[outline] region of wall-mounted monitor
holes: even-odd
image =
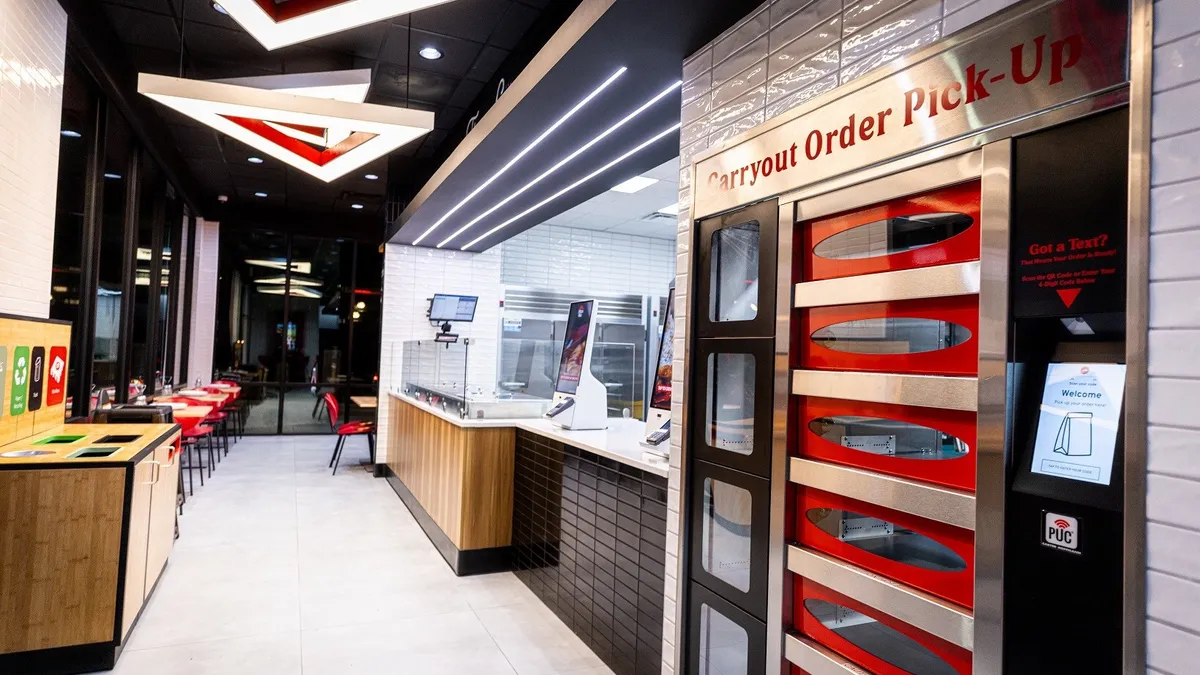
[[[436,294],[431,302],[429,317],[432,322],[472,322],[474,317],[478,302],[478,296],[472,296],[441,294]]]
[[[566,394],[576,394],[583,371],[592,316],[594,309],[594,299],[572,303],[570,307],[563,347],[555,389],[556,392]]]
[[[1126,365],[1111,363],[1050,363],[1047,371],[1041,400],[1031,468],[1032,473],[1110,486],[1120,422],[1126,374]]]
[[[674,288],[668,295],[666,312],[659,346],[657,364],[652,387],[650,407],[659,410],[670,411],[672,398],[673,358],[673,341],[675,324],[674,309]]]

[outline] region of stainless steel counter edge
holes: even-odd
[[[638,443],[644,435],[644,423],[637,420],[610,419],[608,430],[577,431],[561,429],[540,418],[510,419],[465,419],[401,395],[389,392],[390,396],[462,428],[514,428],[534,433],[647,472],[664,477],[669,476],[669,465],[666,458],[659,459]]]

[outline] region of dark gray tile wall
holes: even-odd
[[[516,575],[618,675],[658,675],[662,669],[662,644],[667,502],[667,479],[519,429],[517,433],[513,533],[513,567]]]

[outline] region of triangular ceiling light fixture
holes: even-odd
[[[372,23],[436,5],[443,4],[451,0],[289,0],[285,2],[274,0],[219,0],[222,9],[265,47],[270,50]]]
[[[364,103],[370,83],[370,69],[324,73],[270,76],[214,81],[202,81],[143,73],[139,74],[138,92],[328,183],[430,132],[434,126],[434,114],[430,112]]]

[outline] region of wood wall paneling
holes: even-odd
[[[116,615],[116,604],[126,468],[99,469],[0,470],[0,654],[112,641]]]
[[[415,497],[443,532],[460,551],[508,546],[511,541],[512,496],[515,432],[513,428],[475,428],[458,426],[403,400],[388,396],[390,406],[388,466]]]

